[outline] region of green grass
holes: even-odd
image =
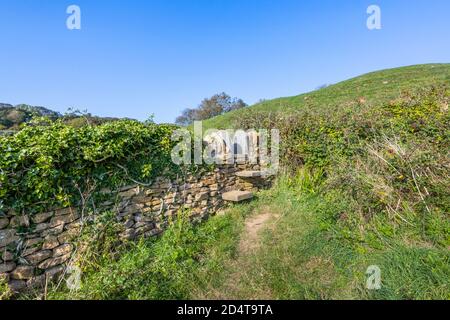
[[[382,248],[376,249],[362,242],[346,239],[345,228],[336,223],[328,224],[329,218],[339,211],[345,210],[349,204],[339,197],[334,198],[325,194],[299,192],[296,184],[291,184],[281,181],[274,189],[261,195],[254,214],[270,211],[281,216],[274,228],[269,228],[265,231],[260,251],[246,258],[249,262],[240,264],[239,271],[243,280],[231,298],[256,299],[270,292],[270,298],[275,299],[450,299],[450,255],[447,249],[437,246],[419,248],[394,238],[388,239]],[[366,289],[366,269],[372,265],[380,266],[382,274],[382,288],[378,292]]]
[[[247,116],[248,113],[260,112],[267,113],[279,112],[290,113],[297,110],[305,109],[324,110],[338,106],[345,107],[343,106],[358,107],[358,99],[364,98],[365,104],[369,105],[382,104],[396,98],[405,90],[413,90],[439,84],[450,84],[450,64],[425,64],[385,70],[371,73],[330,86],[326,88],[292,97],[280,98],[266,101],[248,108],[238,110],[204,121],[204,128],[208,129],[211,128],[223,129],[236,126],[239,119]]]
[[[183,215],[173,222],[166,233],[159,239],[143,240],[137,243],[130,243],[111,256],[108,251],[103,255],[80,257],[79,262],[83,266],[82,288],[77,291],[69,291],[64,285],[50,289],[46,299],[120,299],[190,299],[194,293],[221,282],[224,276],[224,261],[233,257],[246,210],[237,207],[226,216],[212,218],[202,225],[191,226]],[[111,232],[109,239],[114,241],[114,236]],[[85,260],[89,260],[87,268]]]

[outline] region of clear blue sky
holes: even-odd
[[[0,0],[0,103],[43,105],[63,113],[69,107],[83,108],[96,115],[145,119],[154,112],[157,122],[172,122],[182,109],[196,106],[204,98],[223,91],[252,103],[260,99],[294,95],[314,89],[322,84],[333,83],[374,70],[421,63],[450,62],[450,0],[440,0],[230,0]],[[383,30],[370,32],[366,27],[366,9],[371,3],[381,6]],[[80,5],[82,13],[82,31],[69,31],[66,27],[66,8],[72,4]]]

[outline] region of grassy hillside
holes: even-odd
[[[371,73],[333,85],[323,89],[292,97],[281,98],[267,101],[248,108],[238,110],[204,121],[204,127],[222,129],[236,126],[236,121],[244,117],[250,112],[258,112],[271,113],[279,111],[289,113],[295,110],[304,109],[313,109],[317,111],[337,106],[357,106],[362,102],[367,105],[381,104],[396,98],[405,90],[411,90],[445,83],[450,84],[450,64],[426,64],[399,68],[380,71]]]
[[[202,225],[192,226],[186,223],[182,213],[162,238],[145,241],[128,248],[115,248],[112,253],[107,245],[105,252],[84,255],[80,252],[79,262],[84,272],[83,285],[79,292],[69,292],[62,288],[50,290],[48,298],[107,299],[162,299],[219,298],[236,299],[450,299],[450,156],[450,119],[448,108],[450,101],[450,65],[426,65],[377,72],[302,96],[273,100],[244,111],[238,111],[209,121],[208,126],[218,123],[225,127],[231,124],[244,128],[279,128],[281,135],[281,155],[283,167],[273,188],[259,193],[256,201],[236,206]],[[367,270],[376,265],[381,271],[381,290],[367,289]],[[114,241],[113,237],[92,246],[98,249]],[[95,230],[97,235],[108,234],[108,228]]]

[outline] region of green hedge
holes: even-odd
[[[111,188],[132,183],[130,178],[149,183],[155,176],[164,175],[170,176],[180,172],[181,168],[174,165],[171,160],[171,151],[175,143],[171,141],[171,135],[177,127],[170,125],[159,125],[129,120],[122,120],[97,126],[87,126],[75,128],[60,121],[53,122],[45,119],[35,121],[13,136],[0,137],[0,214],[12,209],[22,213],[34,213],[55,206],[67,206],[76,204],[81,198],[80,194],[103,188]]]

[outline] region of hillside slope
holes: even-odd
[[[292,97],[288,97],[265,101],[252,107],[238,110],[204,121],[204,127],[222,129],[235,126],[237,121],[243,117],[249,112],[273,112],[280,111],[293,112],[291,111],[305,108],[318,110],[337,106],[356,106],[362,102],[369,105],[385,103],[397,97],[405,90],[413,90],[433,85],[445,84],[450,84],[450,64],[425,64],[398,68],[379,71],[370,73],[312,92]]]

